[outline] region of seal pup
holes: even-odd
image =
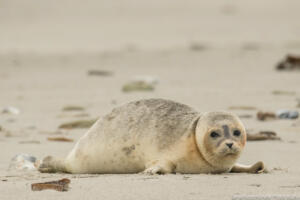
[[[264,170],[264,166],[262,162],[258,162],[251,166],[236,164],[246,142],[246,132],[242,123],[238,117],[230,113],[224,112],[212,112],[200,113],[188,106],[170,100],[158,99],[146,99],[128,103],[114,109],[108,114],[101,118],[82,136],[66,158],[60,159],[49,156],[44,159],[39,167],[40,172],[92,173],[136,173],[143,172],[149,174],[182,173],[188,173],[192,174],[205,173],[241,172],[252,173],[259,173]]]

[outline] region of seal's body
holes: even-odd
[[[117,108],[113,109],[112,112],[99,119],[79,141],[66,158],[61,160],[49,156],[45,158],[39,168],[40,172],[55,172],[59,171],[71,173],[134,173],[143,172],[151,174],[164,173],[218,173],[234,171],[235,172],[259,172],[263,170],[263,164],[260,162],[252,166],[248,166],[234,165],[241,152],[246,142],[246,136],[245,129],[241,122],[235,115],[224,112],[216,112],[200,113],[186,105],[163,99],[148,99],[129,103]]]

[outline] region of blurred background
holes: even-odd
[[[224,1],[192,0],[166,0],[162,1],[158,0],[147,1],[143,0],[118,0],[114,1],[106,0],[88,0],[84,1],[76,0],[53,0],[49,1],[31,0],[24,1],[12,0],[0,0],[0,52],[21,52],[50,53],[90,52],[112,50],[117,50],[133,46],[142,49],[162,49],[180,47],[188,45],[192,42],[199,42],[221,48],[225,46],[241,45],[245,42],[260,43],[271,46],[299,45],[300,26],[299,21],[299,13],[300,2],[296,0],[267,0],[263,1],[255,0],[228,0]]]

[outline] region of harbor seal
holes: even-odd
[[[101,174],[106,173],[137,173],[141,172],[149,174],[182,173],[196,174],[203,173],[242,172],[253,173],[260,173],[265,169],[262,161],[250,166],[235,164],[241,153],[246,142],[246,134],[244,126],[237,116],[226,112],[212,112],[200,113],[186,105],[169,100],[159,99],[146,99],[128,103],[114,109],[108,114],[101,118],[82,136],[66,158],[60,159],[49,156],[44,159],[38,169],[43,172],[90,173],[97,173]]]

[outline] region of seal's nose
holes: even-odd
[[[226,145],[230,148],[232,148],[233,144],[234,143],[226,143]]]

